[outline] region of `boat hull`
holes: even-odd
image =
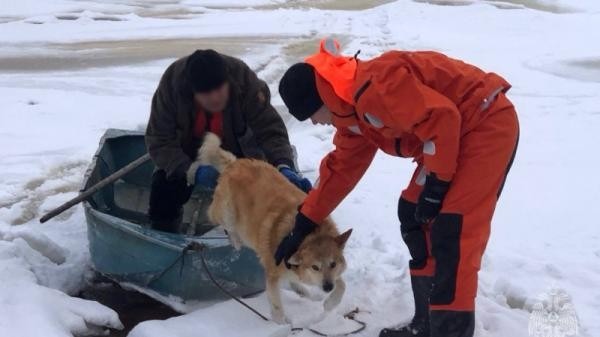
[[[84,203],[84,207],[88,230],[89,248],[94,269],[100,273],[118,282],[125,282],[157,292],[165,296],[176,296],[184,300],[205,300],[209,301],[227,298],[214,284],[208,276],[202,262],[203,256],[211,273],[223,287],[238,296],[247,296],[264,290],[264,272],[254,252],[246,248],[236,251],[222,231],[214,228],[200,236],[168,233],[151,229],[144,223],[137,223],[119,215],[133,213],[113,205],[114,201],[109,198],[119,190],[113,188],[106,191],[101,191],[92,199]],[[106,143],[117,137],[131,137],[130,141],[119,140],[120,148],[117,153],[126,152],[123,144],[136,144],[131,148],[139,153],[128,154],[133,158],[143,154],[146,148],[138,146],[143,137],[139,133],[115,130],[109,130],[100,143],[100,147],[86,176],[84,187],[88,187],[96,181],[118,169],[120,165],[111,165],[116,161],[107,155]],[[150,178],[147,167],[131,174],[146,174],[146,177],[125,177],[127,181],[143,182]],[[202,251],[195,249],[185,250],[193,242],[198,243],[193,247],[203,247]],[[100,161],[111,168],[102,170],[97,166]],[[132,219],[146,219],[148,216],[131,216]]]

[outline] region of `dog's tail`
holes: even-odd
[[[236,160],[235,155],[225,150],[221,149],[221,141],[219,137],[213,133],[207,132],[204,137],[203,144],[199,149],[197,158],[188,169],[187,176],[188,183],[192,183],[195,178],[195,174],[199,166],[206,165],[210,165],[216,168],[217,171],[221,172],[230,164]]]

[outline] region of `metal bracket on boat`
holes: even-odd
[[[202,251],[205,247],[203,244],[193,241],[183,248],[177,258],[168,266],[159,273],[151,278],[144,286],[148,286],[159,279],[172,268],[178,263],[181,262],[180,267],[179,276],[182,277],[183,273],[183,268],[185,261],[185,256],[188,252],[193,251]],[[205,259],[202,257],[203,261]]]

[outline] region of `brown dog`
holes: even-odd
[[[207,133],[198,154],[198,159],[193,166],[204,165],[213,165],[221,174],[208,213],[210,221],[226,229],[233,245],[238,250],[242,244],[256,251],[265,270],[267,280],[266,287],[271,306],[272,319],[280,324],[287,321],[282,306],[280,294],[280,281],[285,280],[290,282],[290,287],[301,296],[307,296],[307,290],[302,284],[317,286],[331,293],[324,303],[324,307],[327,312],[338,305],[345,291],[345,284],[340,276],[347,266],[342,251],[351,233],[351,229],[340,235],[333,221],[329,217],[311,234],[307,236],[295,255],[289,259],[289,270],[284,263],[275,266],[274,254],[279,243],[293,228],[298,207],[307,195],[292,184],[272,166],[263,161],[248,159],[236,159],[234,155],[220,148],[220,140],[216,135]]]

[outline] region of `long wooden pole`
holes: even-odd
[[[109,176],[105,178],[81,193],[76,197],[45,214],[39,221],[43,223],[67,210],[77,204],[87,199],[104,187],[114,182],[125,175],[146,162],[150,159],[148,152]]]

